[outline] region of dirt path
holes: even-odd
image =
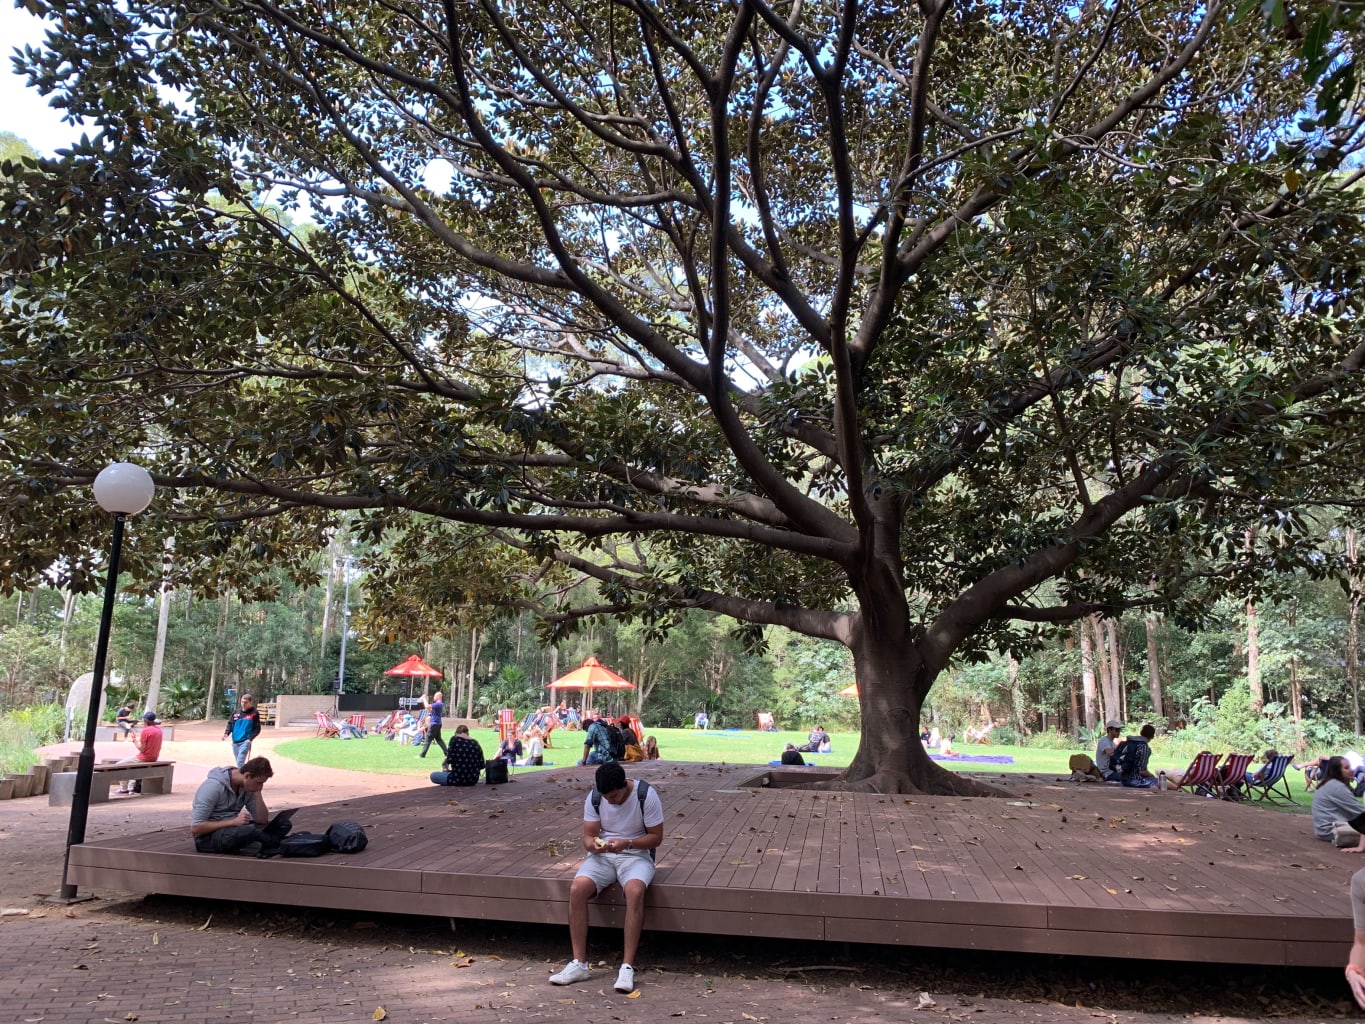
[[[610,990],[620,940],[610,931],[593,932],[592,954],[605,960],[591,982],[560,990],[546,982],[566,954],[567,929],[502,923],[457,922],[378,915],[263,908],[257,905],[100,892],[97,900],[63,908],[42,902],[59,885],[69,810],[31,799],[0,801],[0,909],[23,912],[0,917],[0,995],[7,1018],[27,1023],[282,1021],[325,1024],[383,1019],[399,1022],[649,1021],[694,1017],[709,1024],[918,1021],[960,1021],[1079,1024],[1100,1020],[1157,1024],[1274,1018],[1306,1021],[1355,1016],[1336,964],[1321,971],[1189,967],[1110,960],[1076,960],[804,943],[797,934],[745,940],[647,933],[633,999]],[[185,826],[193,793],[209,768],[232,760],[220,723],[180,725],[163,755],[178,762],[173,795],[120,798],[91,808],[87,837]],[[273,755],[276,744],[308,733],[266,730],[254,751],[273,758],[277,774],[265,793],[275,808],[405,790],[414,780],[308,766]],[[129,756],[128,743],[100,743],[97,757]]]

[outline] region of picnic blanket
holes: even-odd
[[[995,764],[1014,764],[1014,758],[1009,755],[984,755],[962,754],[946,756],[935,753],[930,753],[931,759],[937,761],[986,763]]]

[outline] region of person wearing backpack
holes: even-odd
[[[585,734],[582,759],[579,765],[599,765],[612,761],[610,734],[605,724],[595,711],[589,713],[591,720]]]
[[[627,742],[626,734],[619,721],[615,722],[608,718],[603,721],[608,737],[608,748],[612,760],[621,760],[625,757]]]
[[[1111,762],[1115,770],[1116,775],[1123,786],[1129,788],[1160,788],[1159,779],[1147,768],[1151,753],[1150,741],[1155,735],[1155,728],[1149,722],[1141,728],[1139,735],[1128,737],[1119,749],[1118,753]]]
[[[549,980],[554,985],[568,985],[591,978],[588,959],[588,902],[609,886],[619,882],[626,898],[626,912],[623,930],[623,957],[614,986],[616,992],[629,993],[634,990],[634,964],[643,924],[647,888],[655,875],[654,855],[662,842],[664,813],[657,791],[642,780],[628,780],[621,765],[615,762],[599,765],[595,775],[595,789],[585,798],[582,842],[586,855],[570,887],[569,922],[573,959]]]

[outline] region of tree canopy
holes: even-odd
[[[176,533],[181,568],[243,585],[262,563],[299,569],[344,512],[389,552],[370,585],[392,630],[423,631],[460,608],[531,607],[561,633],[583,615],[615,614],[665,629],[679,609],[700,608],[840,642],[853,651],[865,730],[844,786],[971,792],[972,783],[934,767],[916,740],[921,704],[949,659],[1026,645],[1038,628],[1145,605],[1194,621],[1219,593],[1254,593],[1285,568],[1332,569],[1318,544],[1335,508],[1353,507],[1361,452],[1359,98],[1335,78],[1330,117],[1315,113],[1316,75],[1283,30],[1221,2],[760,3],[537,2],[347,3],[31,2],[61,18],[45,49],[25,54],[34,82],[100,130],[59,160],[5,163],[0,192],[1,511],[7,532],[0,587],[29,587],[45,572],[90,587],[103,528],[83,488],[110,458],[139,458],[164,489],[140,534]],[[1311,59],[1352,52],[1354,21],[1327,21]],[[148,538],[128,559],[151,576],[161,541]],[[593,603],[558,600],[582,579],[596,581]]]

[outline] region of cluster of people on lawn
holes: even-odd
[[[1075,776],[1088,776],[1101,781],[1117,783],[1128,788],[1178,789],[1187,783],[1187,770],[1152,771],[1150,743],[1157,731],[1151,723],[1144,724],[1136,735],[1122,736],[1123,723],[1110,719],[1098,741],[1093,761],[1088,755],[1073,755],[1069,764]],[[1260,763],[1253,769],[1249,767],[1239,778],[1228,778],[1229,765],[1219,765],[1217,777],[1211,781],[1222,791],[1235,794],[1248,787],[1263,786],[1279,780],[1271,776],[1272,767],[1280,756],[1277,750],[1270,748],[1262,753]]]

